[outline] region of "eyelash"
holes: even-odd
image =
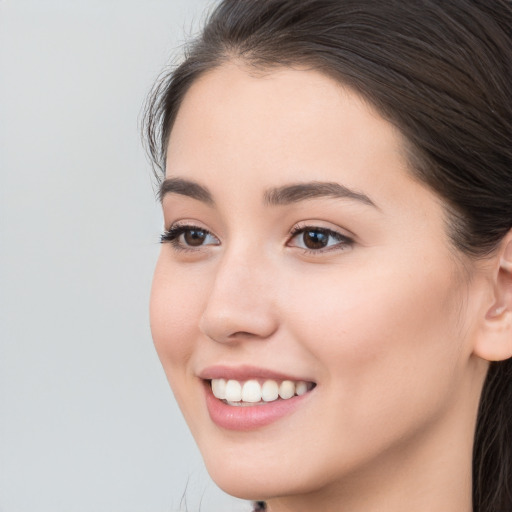
[[[338,250],[344,250],[353,246],[354,240],[349,237],[338,232],[330,229],[312,225],[300,225],[295,227],[291,230],[289,240],[286,246],[293,247],[290,242],[299,235],[307,232],[316,233],[332,238],[338,243],[323,248],[313,249],[302,247],[298,247],[306,254],[310,254],[317,255],[328,252]],[[174,250],[181,252],[196,252],[200,250],[205,246],[202,244],[196,247],[187,245],[180,241],[180,237],[188,232],[195,231],[199,231],[203,233],[205,237],[210,236],[218,240],[211,232],[204,228],[194,225],[178,225],[172,226],[162,234],[160,241],[162,243],[170,243]],[[218,244],[206,244],[209,245],[219,245],[220,241]]]
[[[188,232],[197,231],[204,233],[206,237],[210,236],[218,240],[211,232],[204,228],[194,225],[189,225],[185,224],[183,225],[177,224],[172,226],[161,235],[160,242],[163,243],[170,243],[176,252],[195,252],[202,249],[203,245],[195,247],[184,244],[179,240],[181,236]]]
[[[332,238],[338,242],[333,245],[318,249],[300,248],[306,254],[310,254],[317,255],[332,251],[342,251],[353,246],[355,241],[349,237],[331,229],[313,225],[300,225],[292,228],[290,235],[290,241],[297,237],[299,235],[309,232],[318,233],[331,238]],[[287,245],[289,245],[288,241]]]

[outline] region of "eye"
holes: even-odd
[[[161,235],[161,242],[163,243],[170,242],[176,250],[192,250],[209,245],[219,245],[220,241],[212,233],[205,229],[197,226],[187,225],[175,225]]]
[[[292,229],[292,237],[287,245],[300,248],[310,252],[320,252],[335,249],[346,249],[354,244],[352,239],[340,233],[330,229],[314,226],[305,226]]]

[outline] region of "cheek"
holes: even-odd
[[[198,323],[201,312],[203,288],[198,281],[166,262],[164,250],[162,250],[154,275],[150,301],[150,320],[152,336],[156,350],[169,379],[175,371],[181,373],[194,350],[194,346],[198,333]]]
[[[435,273],[421,272],[404,272],[404,267],[396,264],[387,271],[385,266],[380,267],[378,273],[350,271],[318,278],[314,287],[301,285],[288,295],[288,305],[295,313],[288,323],[293,328],[293,334],[322,365],[325,381],[335,400],[343,403],[345,418],[359,418],[370,411],[378,416],[380,411],[389,418],[389,410],[417,403],[431,409],[437,406],[444,390],[449,389],[460,370],[462,337],[458,320],[458,305],[461,297],[448,268]]]

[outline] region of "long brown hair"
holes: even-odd
[[[164,171],[168,139],[182,100],[192,83],[204,73],[231,59],[240,59],[256,69],[265,70],[277,66],[305,65],[334,77],[363,96],[389,121],[398,127],[408,141],[411,171],[444,199],[453,245],[464,253],[476,258],[489,254],[512,227],[512,2],[505,0],[222,0],[211,13],[200,36],[189,46],[184,61],[158,83],[148,103],[145,126],[148,148],[157,169]],[[483,389],[475,436],[473,460],[473,504],[475,512],[512,512],[512,362],[491,363]]]

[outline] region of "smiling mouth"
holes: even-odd
[[[262,380],[253,379],[244,381],[229,379],[216,378],[209,381],[213,395],[218,399],[228,405],[242,407],[262,405],[277,401],[288,400],[296,396],[300,396],[304,395],[310,391],[317,385],[313,382],[285,380],[279,381],[270,379]]]

